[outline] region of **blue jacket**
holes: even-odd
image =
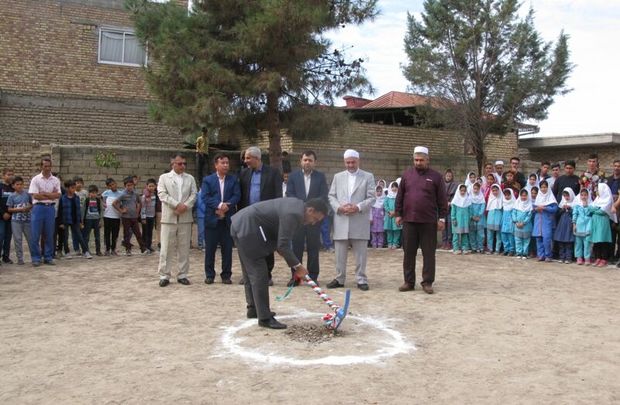
[[[75,193],[73,197],[74,198],[70,198],[65,194],[60,197],[58,210],[58,214],[61,224],[81,224],[81,214],[79,197]]]
[[[236,176],[229,174],[226,175],[224,185],[224,194],[223,199],[221,195],[219,179],[216,172],[207,176],[203,179],[200,198],[203,199],[205,207],[205,228],[216,228],[219,218],[215,212],[218,208],[221,202],[229,203],[229,209],[224,216],[229,226],[231,216],[235,214],[237,210],[237,204],[239,204],[241,197],[241,193],[239,180]]]

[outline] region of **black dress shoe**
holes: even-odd
[[[275,285],[274,284],[272,279],[269,279],[268,285],[271,286]]]
[[[204,284],[212,284],[214,283],[214,279],[212,278],[206,278],[204,282],[206,283]]]
[[[359,289],[363,291],[368,291],[369,289],[369,288],[368,284],[360,284],[358,283],[357,285],[358,289]]]
[[[270,318],[265,320],[259,320],[258,323],[259,326],[272,329],[285,329],[288,327],[284,324],[279,322],[273,317]]]
[[[222,279],[222,284],[225,284],[229,285],[233,283],[232,282],[230,278],[224,278],[226,279]]]
[[[191,284],[189,280],[186,278],[181,278],[183,279],[178,279],[177,282],[184,285],[189,285]]]
[[[165,287],[169,285],[170,281],[167,279],[160,279],[159,284],[160,287]]]
[[[344,287],[344,285],[339,283],[338,280],[335,279],[333,280],[325,286],[330,289],[333,288],[339,288]]]
[[[257,312],[255,308],[253,307],[247,309],[247,318],[249,319],[253,319],[257,318]],[[276,313],[272,311],[270,312],[271,316],[272,317],[273,317],[277,314]]]
[[[287,287],[295,286],[299,286],[300,284],[299,280],[295,279],[296,278],[291,278],[287,284]]]

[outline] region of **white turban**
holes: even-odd
[[[495,162],[495,166],[500,165],[502,165],[503,167],[504,163],[504,162],[500,160],[499,160]]]
[[[344,153],[344,159],[352,158],[359,159],[360,156],[358,152],[352,149],[347,149]]]
[[[416,146],[414,149],[414,154],[418,154],[418,153],[422,154],[429,155],[429,151],[427,147],[421,146]]]

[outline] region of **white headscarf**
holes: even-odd
[[[569,200],[567,201],[563,196],[561,201],[559,202],[559,206],[560,208],[564,208],[565,206],[572,207],[575,199],[575,194],[571,187],[567,187],[563,189],[562,194],[566,191],[569,195]]]
[[[516,203],[514,195],[514,192],[509,188],[506,189],[502,191],[502,208],[504,212],[510,211],[514,208],[515,208]],[[509,199],[504,196],[507,189],[509,191],[508,196],[509,194]]]
[[[470,191],[473,185],[477,180],[476,178],[474,181],[473,183],[469,178],[471,174],[474,174],[475,177],[475,172],[469,172],[467,175],[464,183],[467,188],[468,191]]]
[[[375,201],[373,205],[373,208],[383,208],[384,204],[384,195],[383,190],[381,187],[381,195],[382,196],[378,197],[375,195]],[[375,192],[376,194],[376,187],[380,187],[382,186],[377,185],[375,188]]]
[[[465,196],[461,196],[460,192],[460,188],[466,185],[462,184],[458,184],[457,190],[451,202],[451,205],[463,208],[465,208],[471,205],[471,200],[466,190]]]
[[[498,184],[495,184],[491,185],[491,190],[489,194],[488,202],[487,203],[486,210],[489,211],[497,209],[502,209],[502,204],[503,198],[501,188]],[[493,189],[495,188],[499,189],[498,190],[500,195],[497,198],[493,193]]]
[[[539,189],[534,205],[538,207],[543,207],[548,205],[557,204],[557,201],[555,197],[548,186],[547,191],[548,192],[544,193],[543,193],[541,188],[539,186]]]
[[[531,200],[530,191],[525,188],[523,188],[519,194],[515,203],[515,205],[514,209],[520,211],[529,212],[527,211],[532,211],[533,208]],[[525,190],[527,193],[527,197],[526,201],[522,201],[521,198],[521,193]]]
[[[393,192],[392,190],[392,186],[395,182],[398,186],[398,184],[395,180],[394,182],[390,183],[389,187],[387,191],[387,197],[390,198],[396,198],[397,192]]]
[[[596,198],[591,205],[599,207],[606,212],[609,217],[612,221],[617,222],[617,218],[612,212],[613,199],[610,188],[607,184],[603,183],[598,183],[597,194]]]
[[[532,173],[527,177],[526,181],[526,185],[522,188],[525,188],[528,192],[528,194],[531,194],[531,188],[535,186],[538,187],[539,187],[539,183],[540,181],[539,177],[536,173]],[[533,175],[537,176],[536,177],[536,181],[534,185],[530,185],[529,180],[529,178]]]
[[[485,200],[484,195],[480,188],[477,194],[474,191],[473,185],[472,186],[470,194],[471,203],[474,204],[481,204],[485,203]],[[474,184],[478,184],[480,187],[480,183],[478,182],[479,183],[474,183]]]
[[[575,198],[573,201],[572,207],[581,206],[581,207],[585,207],[592,201],[591,196],[590,190],[586,189],[582,189],[577,197],[576,195]],[[584,191],[585,190],[588,194],[587,203],[585,204],[581,201],[581,197],[580,195],[582,191]]]

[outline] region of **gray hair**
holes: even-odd
[[[250,146],[252,147],[248,147],[245,152],[245,156],[249,156],[248,155],[256,158],[261,161],[262,155],[260,148],[259,148],[255,146]]]

